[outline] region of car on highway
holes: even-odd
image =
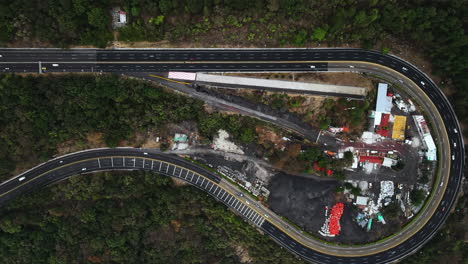
[[[237,192],[237,196],[243,197],[244,196],[241,192]]]
[[[269,218],[269,215],[268,214],[264,214],[265,217],[268,218]]]
[[[453,129],[455,133],[458,133],[457,129],[455,128]]]
[[[426,84],[422,81],[419,82],[423,85],[424,85]]]
[[[250,203],[247,199],[246,201],[246,204],[249,205],[250,205]]]
[[[402,70],[407,71],[408,69],[406,67],[402,67]]]
[[[0,55],[0,58],[3,57],[1,53]]]
[[[142,153],[145,155],[148,155],[148,153],[146,152]]]
[[[452,160],[455,160],[455,155],[452,155]]]
[[[315,65],[311,65],[310,68],[316,68],[316,66]]]
[[[82,168],[82,171],[86,171],[86,168]]]
[[[26,179],[27,178],[23,176],[24,177],[21,177],[17,180],[22,181]]]
[[[58,64],[52,64],[53,67],[58,67],[60,65]]]

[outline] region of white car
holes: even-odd
[[[148,153],[146,152],[142,153],[145,155],[148,155]]]
[[[453,142],[453,146],[456,147],[457,146],[456,142]]]
[[[268,214],[264,214],[265,217],[268,218],[269,218],[269,215]]]
[[[86,171],[86,168],[82,168],[82,171]]]
[[[23,176],[24,177],[21,177],[17,180],[22,181],[26,179],[27,178]]]
[[[60,65],[58,64],[52,64],[53,67],[58,67]]]
[[[246,200],[246,204],[250,205],[250,202]]]
[[[406,67],[402,67],[402,70],[407,71],[408,69]]]
[[[355,68],[355,66],[351,65],[348,66],[351,68]]]
[[[423,85],[425,85],[425,83],[423,81],[419,82]]]
[[[316,66],[315,65],[311,65],[310,68],[316,68]]]
[[[3,57],[1,53],[0,55],[0,58]]]
[[[452,160],[455,160],[455,155],[452,155]]]
[[[455,129],[453,129],[455,133],[458,133],[457,129],[453,128]]]

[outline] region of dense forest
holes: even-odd
[[[304,263],[285,250],[280,248],[267,236],[260,233],[211,197],[191,186],[176,186],[170,178],[149,173],[139,172],[115,172],[73,177],[65,182],[57,184],[34,193],[24,195],[0,209],[0,258],[2,263],[68,264],[81,263],[191,263],[218,263],[222,264],[239,263]]]
[[[255,125],[261,121],[246,117],[216,113],[209,114],[205,112],[202,102],[166,91],[161,88],[142,81],[120,78],[116,75],[77,75],[69,74],[57,76],[24,76],[7,74],[0,76],[0,180],[7,178],[15,168],[17,161],[30,162],[32,166],[48,159],[56,153],[58,144],[68,140],[79,142],[85,140],[88,133],[95,132],[102,133],[105,142],[109,147],[117,146],[121,140],[131,140],[137,132],[146,132],[150,129],[158,129],[162,132],[167,124],[185,121],[197,122],[200,136],[211,138],[221,127],[231,133],[234,140],[245,143],[255,141]]]
[[[177,45],[194,45],[210,47],[214,45],[271,47],[284,46],[316,46],[320,44],[331,46],[340,46],[347,44],[369,48],[380,49],[385,53],[391,51],[392,42],[402,43],[422,50],[432,62],[434,72],[445,80],[440,84],[449,94],[461,121],[468,122],[468,90],[463,88],[468,86],[468,77],[466,73],[468,65],[468,37],[466,36],[468,5],[465,0],[435,1],[413,0],[409,1],[357,0],[208,0],[132,0],[100,1],[82,0],[51,0],[43,1],[7,0],[0,2],[0,45],[39,46],[51,46],[68,47],[72,45],[92,45],[105,48],[114,39],[111,23],[111,7],[119,7],[126,11],[128,16],[128,25],[119,29],[118,40],[129,41],[155,41],[164,40]]]

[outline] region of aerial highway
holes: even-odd
[[[73,50],[43,49],[0,49],[0,72],[33,72],[37,73],[58,72],[92,72],[143,73],[175,71],[200,71],[204,72],[245,71],[348,71],[371,72],[396,82],[406,90],[425,111],[434,127],[439,155],[439,175],[425,209],[404,229],[398,234],[377,243],[352,247],[324,244],[291,227],[280,218],[263,207],[254,205],[255,201],[248,197],[242,197],[235,194],[235,188],[211,173],[197,166],[177,158],[159,153],[136,149],[105,149],[85,151],[54,159],[15,177],[0,185],[0,204],[5,202],[24,192],[61,180],[72,175],[102,170],[121,169],[150,169],[159,173],[183,179],[211,194],[268,234],[279,244],[301,257],[311,262],[324,263],[387,263],[399,260],[417,250],[433,236],[444,222],[453,206],[461,184],[464,159],[464,145],[458,121],[449,101],[429,77],[414,66],[397,57],[359,49],[172,49],[118,50],[81,49]],[[198,176],[195,183],[193,177],[188,179],[189,171]],[[166,165],[154,168],[155,161]]]

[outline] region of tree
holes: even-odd
[[[299,158],[300,160],[311,161],[317,161],[321,156],[321,152],[319,148],[315,147],[313,147],[306,149],[304,152],[300,153]]]
[[[159,3],[159,8],[163,14],[169,14],[172,9],[174,8],[173,4],[173,0],[160,0]]]
[[[348,151],[344,152],[344,154],[343,159],[347,162],[345,163],[349,163],[351,165],[354,159],[354,156],[352,152],[351,151]]]
[[[280,6],[280,1],[278,0],[268,0],[268,2],[267,7],[270,12],[277,12],[279,10]]]
[[[107,26],[108,18],[109,18],[105,11],[101,8],[93,8],[92,10],[87,13],[88,17],[88,23],[93,26],[100,29],[105,29]]]
[[[7,174],[14,170],[16,167],[15,162],[9,158],[7,158],[3,157],[5,158],[0,158],[0,176],[3,175]]]
[[[416,206],[418,206],[424,201],[425,197],[425,192],[423,190],[417,189],[413,189],[410,193],[410,198],[412,203]]]
[[[313,32],[311,37],[312,37],[313,40],[322,41],[324,40],[327,33],[327,27],[321,28],[323,27],[317,27]]]
[[[335,171],[333,174],[333,175],[336,179],[340,181],[344,181],[346,178],[346,177],[343,171]]]

